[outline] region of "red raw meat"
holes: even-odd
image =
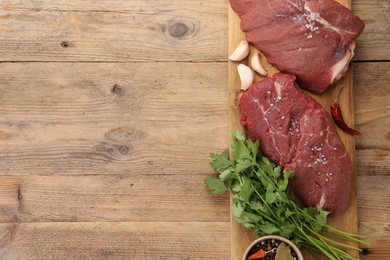
[[[231,7],[241,17],[241,29],[246,33],[247,41],[264,54],[268,61],[279,69],[280,71],[295,75],[300,86],[314,93],[322,93],[327,87],[341,78],[347,72],[349,63],[354,54],[355,41],[364,29],[364,24],[360,18],[354,14],[347,8],[333,0],[230,0]]]
[[[343,144],[340,139],[330,116],[318,103],[307,94],[300,90],[295,83],[295,76],[281,73],[277,73],[253,84],[240,98],[241,124],[247,128],[250,138],[254,140],[259,140],[263,153],[273,161],[288,170],[294,171],[295,175],[291,181],[292,190],[306,206],[314,206],[331,212],[333,216],[342,212],[348,207],[351,187],[351,180],[353,169],[351,161]]]

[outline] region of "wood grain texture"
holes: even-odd
[[[159,63],[148,64],[34,63],[0,63],[1,88],[0,101],[0,171],[7,175],[54,174],[116,174],[135,175],[162,174],[177,175],[210,174],[209,153],[221,151],[228,139],[227,105],[226,81],[220,75],[226,75],[226,64],[214,64],[168,63],[161,67]],[[166,77],[167,69],[173,73]]]
[[[32,223],[0,224],[0,259],[30,259],[35,260],[48,259],[132,259],[136,260],[153,259],[196,259],[200,260],[207,259],[223,260],[230,258],[228,237],[229,223],[196,223],[164,222],[156,223],[138,222],[126,223],[118,222],[82,223],[66,223],[58,222],[56,223]]]
[[[139,0],[126,1],[106,0],[102,1],[90,0],[53,1],[47,0],[20,0],[16,1],[12,0],[2,0],[2,7],[6,10],[53,11],[84,11],[89,12],[93,11],[144,14],[157,15],[163,12],[171,13],[175,13],[181,10],[187,10],[195,12],[211,13],[218,9],[222,12],[226,12],[226,1],[216,0],[210,0],[206,2],[198,0],[182,0],[178,1],[156,0],[147,0],[149,1]]]
[[[390,60],[390,0],[379,0],[375,1],[365,0],[353,0],[353,11],[362,18],[366,25],[366,27],[362,35],[358,38],[357,43],[354,60]]]
[[[388,260],[390,255],[390,248],[388,244],[390,240],[389,229],[390,231],[390,226],[389,221],[385,222],[365,222],[361,221],[360,226],[360,232],[367,235],[367,239],[372,243],[368,248],[367,255],[361,255],[359,259],[366,260]]]
[[[361,259],[388,259],[390,252],[390,207],[388,202],[390,195],[389,184],[390,186],[390,148],[389,144],[390,136],[389,130],[390,126],[389,102],[390,96],[390,63],[380,62],[382,63],[354,63],[354,96],[356,120],[356,127],[362,131],[364,136],[356,139],[357,155],[357,168],[358,180],[357,187],[359,222],[359,233],[367,236],[367,240],[371,242],[369,248],[369,254],[365,256],[361,256]]]
[[[201,175],[118,175],[114,174],[108,175],[52,176],[41,176],[36,174],[22,177],[10,176],[0,176],[0,222],[93,222],[106,221],[151,222],[155,221],[164,222],[229,222],[229,205],[227,196],[214,197],[207,192],[203,183],[207,176]]]
[[[0,48],[0,61],[103,61],[107,62],[150,61],[222,61],[226,56],[226,38],[221,36],[226,35],[226,11],[222,12],[218,6],[205,5],[199,10],[188,8],[169,10],[160,9],[156,15],[144,9],[138,0],[139,6],[134,7],[137,12],[126,13],[116,12],[91,12],[37,11],[16,11],[0,9],[0,39],[3,43]]]
[[[354,100],[356,105],[355,107],[356,121],[356,127],[363,132],[365,138],[357,138],[357,148],[363,150],[375,149],[376,150],[390,150],[390,104],[389,100],[390,94],[390,63],[355,63],[354,68],[356,83],[354,88],[355,96]]]
[[[330,110],[330,105],[339,89],[344,86],[343,90],[340,93],[339,101],[346,121],[349,125],[353,125],[354,121],[353,91],[352,74],[351,68],[344,77],[321,95],[310,95],[315,99],[328,111]],[[356,179],[354,174],[351,184],[351,197],[348,209],[343,213],[334,218],[329,219],[329,224],[338,229],[357,234],[358,230],[356,188]],[[229,62],[229,74],[230,112],[230,133],[236,129],[241,129],[239,122],[239,104],[238,106],[240,82],[236,71],[237,63]],[[240,259],[244,253],[245,249],[254,238],[254,234],[245,230],[232,220],[232,259]],[[245,38],[240,29],[239,24],[239,19],[232,9],[229,7],[229,54],[233,51],[241,40]],[[355,166],[355,143],[354,138],[338,129],[338,132],[343,142],[352,161]],[[338,1],[350,8],[351,6],[351,0]],[[347,252],[355,257],[358,257],[358,252],[346,249]],[[306,252],[303,252],[305,259],[314,259],[311,255]],[[348,244],[357,246],[356,243],[349,242]],[[248,63],[245,59],[242,63]]]
[[[0,61],[101,61],[123,62],[136,61],[225,61],[227,57],[226,49],[227,45],[226,6],[226,0],[216,0],[204,2],[197,0],[164,1],[150,0],[122,1],[110,0],[104,1],[84,0],[60,1],[38,0],[33,1],[27,0],[14,1],[10,0],[2,0],[0,7],[0,30],[4,33],[0,34],[1,43],[0,50]],[[386,60],[390,59],[389,45],[390,25],[389,17],[390,5],[388,1],[378,0],[356,0],[353,4],[353,10],[366,22],[366,29],[358,41],[355,60]]]

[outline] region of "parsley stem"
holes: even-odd
[[[263,197],[264,196],[261,196],[259,192],[258,193],[257,189],[254,189],[255,193],[256,193],[263,203],[267,208],[270,213],[272,214],[274,219],[277,219],[277,217],[274,212],[274,210],[270,208],[270,207]],[[272,217],[271,219],[273,220]]]
[[[305,240],[309,242],[309,244],[313,246],[311,247],[321,252],[327,256],[331,259],[354,259],[349,255],[341,250],[332,246],[328,244],[319,236],[319,238],[318,239],[312,236],[306,234],[306,233],[295,220],[293,220],[296,225],[299,232],[300,233],[296,234],[300,238],[305,241]],[[307,230],[314,234],[318,236],[318,233],[317,233],[312,230]]]
[[[271,183],[274,189],[277,189],[277,183],[276,179],[272,176],[272,179],[271,177],[270,179],[268,174],[266,174],[266,170],[257,163],[253,164],[261,171],[262,174],[263,172],[262,176],[266,178],[269,183]],[[264,186],[267,186],[264,181],[263,182]]]
[[[269,184],[270,183],[272,185],[273,189],[278,190],[277,183],[277,181],[273,176],[272,179],[268,178],[268,173],[267,175],[265,169],[262,168],[259,164],[255,162],[254,164],[262,174],[255,174],[259,179],[261,181],[264,188],[265,189],[267,189],[267,182],[266,182],[260,178],[260,176],[265,177]],[[276,200],[275,202],[277,207],[280,207],[280,205]],[[261,197],[260,194],[259,195],[258,193],[259,197]],[[266,204],[268,204],[267,202]]]
[[[333,233],[332,232],[322,231],[321,233],[327,236],[331,236],[339,239],[343,239],[349,241],[351,241],[367,245],[368,245],[371,244],[366,241],[359,239],[355,237],[352,237],[345,235]],[[361,251],[360,248],[357,248],[357,250]]]
[[[341,260],[339,256],[335,251],[335,247],[332,246],[325,242],[324,239],[316,234],[318,236],[318,240],[322,242],[324,246],[325,247],[334,254],[337,259]]]
[[[342,231],[338,229],[332,227],[328,225],[323,226],[326,227],[326,228],[336,232],[337,233],[350,237],[361,237],[363,238],[364,236],[357,234],[350,233]],[[361,241],[365,244],[368,244],[368,242],[360,240]]]
[[[263,217],[272,222],[275,224],[277,224],[277,221],[276,223],[275,219],[272,218],[267,215],[266,212],[264,212],[258,209],[253,209]],[[248,202],[247,204],[249,204]]]
[[[346,247],[356,250],[360,251],[360,249],[334,241],[319,234],[309,230],[312,233],[317,236],[318,236],[318,239],[312,236],[310,236],[311,238],[312,239],[316,241],[318,245],[321,245],[326,248],[333,253],[333,254],[336,258],[337,259],[347,259],[355,259],[345,252],[335,247],[330,245],[325,241],[323,240],[327,240],[331,242],[332,243],[340,245]],[[319,248],[313,247],[318,250]],[[305,236],[307,236],[306,234],[305,232]],[[320,250],[321,252],[323,251],[321,250]]]
[[[329,252],[325,250],[324,251],[323,244],[324,243],[320,243],[320,244],[312,237],[307,235],[302,229],[298,228],[300,232],[301,236],[302,234],[302,239],[307,241],[314,246],[313,247],[315,248],[320,251],[320,252],[324,254],[331,259],[337,259]]]

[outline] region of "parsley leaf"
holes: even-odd
[[[219,178],[223,181],[229,180],[234,177],[235,171],[234,173],[234,168],[228,168],[223,171],[221,171]]]
[[[219,195],[224,194],[227,190],[227,189],[223,181],[222,180],[217,178],[211,177],[212,178],[207,178],[205,181],[205,183],[211,194],[215,195]]]
[[[220,155],[218,155],[214,153],[211,153],[210,156],[213,159],[210,164],[213,169],[218,172],[224,171],[225,170],[232,165],[228,158],[228,153],[226,152],[224,152]]]
[[[247,178],[243,178],[243,182],[241,186],[241,188],[239,194],[241,198],[244,202],[249,202],[249,199],[250,197],[254,191],[254,189],[252,185],[250,180]]]
[[[240,219],[241,216],[244,210],[240,204],[233,204],[232,207],[232,212],[234,216],[238,219]]]
[[[275,202],[277,197],[274,191],[274,189],[272,185],[273,184],[268,184],[267,191],[266,189],[265,199],[268,204],[271,204]]]
[[[267,224],[259,226],[258,230],[265,234],[270,234],[268,235],[276,234],[281,230],[275,226],[275,225],[271,223],[267,223]]]

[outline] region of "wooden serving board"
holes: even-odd
[[[352,71],[351,67],[345,76],[321,95],[311,95],[328,111],[330,111],[330,105],[341,85],[344,85],[339,97],[339,100],[345,120],[349,125],[353,125],[354,121],[353,90]],[[230,122],[229,121],[230,130],[230,134],[237,129],[243,130],[239,122],[240,114],[239,108],[240,80],[237,73],[237,65],[240,63],[229,61],[228,66],[229,112]],[[235,221],[233,216],[231,216],[231,260],[241,260],[246,249],[253,240],[257,238],[253,232],[247,230]],[[357,223],[356,177],[354,173],[352,180],[352,187],[350,205],[346,212],[334,218],[329,219],[328,223],[332,226],[348,232],[357,233],[358,230]],[[240,20],[229,5],[228,17],[229,39],[229,54],[232,53],[239,43],[245,39],[245,35],[240,28]],[[355,143],[354,138],[338,129],[338,132],[346,148],[355,168]],[[271,74],[277,71],[274,67],[270,67],[267,63],[264,57],[262,57],[262,62]],[[337,0],[341,3],[351,9],[351,0]],[[357,259],[359,257],[358,252],[344,249]],[[309,253],[303,252],[305,259],[315,259]],[[248,61],[245,60],[240,62],[248,65]],[[262,79],[258,74],[256,80]],[[350,243],[356,247],[357,244]]]

